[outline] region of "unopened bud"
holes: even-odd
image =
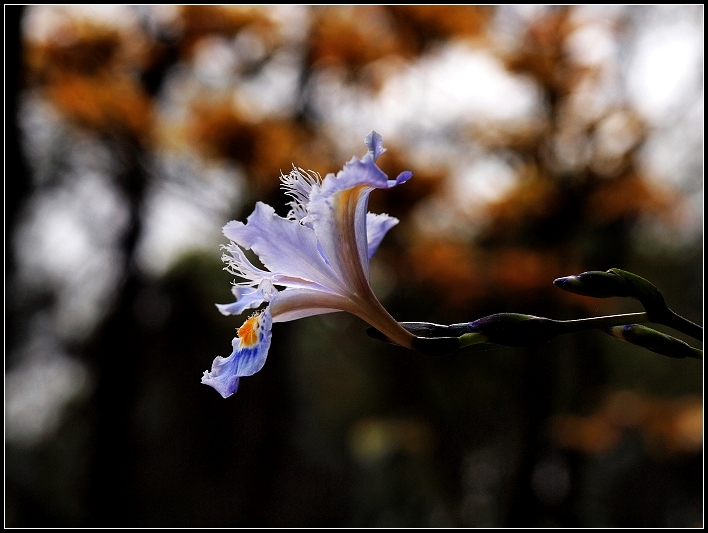
[[[662,355],[674,358],[695,358],[702,359],[703,356],[702,351],[692,347],[686,343],[680,340],[645,326],[637,324],[630,324],[626,325],[610,327],[603,330],[614,337],[639,346]]]
[[[631,291],[631,287],[623,277],[611,271],[604,272],[600,271],[589,271],[577,275],[558,278],[553,281],[554,285],[566,291],[585,296],[600,298],[619,297],[633,296]]]
[[[467,332],[468,323],[464,323],[447,325],[443,325],[425,322],[398,322],[403,328],[417,336],[429,338],[434,337],[458,337]]]
[[[627,285],[630,291],[629,296],[635,298],[641,302],[651,321],[659,323],[664,323],[665,318],[670,311],[661,292],[651,283],[647,280],[635,274],[617,268],[613,268],[608,271],[620,277]]]
[[[512,313],[500,313],[487,316],[469,323],[467,328],[469,333],[477,333],[485,336],[489,343],[515,347],[536,345],[549,341],[556,336],[564,333],[562,324],[550,319],[528,315]]]

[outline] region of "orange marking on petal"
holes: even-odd
[[[241,345],[252,346],[258,343],[258,335],[256,331],[258,324],[259,315],[248,318],[244,323],[237,331],[237,335],[241,340]]]
[[[348,213],[354,206],[355,208],[361,190],[366,188],[366,185],[357,185],[353,187],[339,191],[333,195],[338,211],[338,216],[346,218],[347,215],[351,215],[354,213]]]

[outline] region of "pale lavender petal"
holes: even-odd
[[[328,266],[318,249],[318,242],[314,231],[297,221],[283,218],[277,215],[271,206],[258,201],[253,212],[248,218],[246,224],[236,221],[229,222],[224,228],[224,235],[242,247],[253,250],[258,256],[263,265],[275,275],[288,278],[297,278],[314,283],[334,291],[341,290],[346,286],[337,273]]]
[[[329,194],[356,186],[364,184],[374,188],[389,188],[389,183],[388,176],[377,166],[373,159],[367,157],[360,159],[356,157],[352,157],[336,175],[328,174],[323,181],[320,188],[325,190]]]
[[[370,156],[362,159],[352,158],[336,176],[332,174],[327,175],[320,186],[313,186],[308,207],[308,215],[305,220],[312,226],[327,258],[335,271],[355,290],[368,284],[369,266],[369,248],[367,240],[367,228],[366,215],[369,195],[373,188],[389,188],[410,179],[410,172],[401,173],[396,180],[388,180],[387,175],[374,163],[374,155],[381,152],[380,138],[373,135],[370,140]]]
[[[309,316],[340,311],[353,311],[355,307],[351,299],[336,294],[307,289],[286,289],[277,293],[269,305],[273,322],[285,322]]]
[[[377,167],[371,157],[361,160],[355,157],[350,160],[336,176],[332,174],[327,175],[321,185],[313,188],[308,209],[308,215],[306,219],[312,226],[325,256],[339,276],[348,282],[351,289],[365,280],[368,284],[368,247],[366,239],[366,215],[368,204],[368,197],[373,188],[388,188],[387,175]]]
[[[404,183],[409,180],[412,176],[412,171],[404,171],[399,174],[395,180],[388,180],[388,187],[390,188],[397,185]]]
[[[272,278],[273,274],[270,272],[257,267],[247,258],[240,246],[232,242],[228,245],[222,246],[223,249],[227,250],[228,254],[222,254],[222,259],[227,265],[226,270],[232,274],[243,278],[251,282],[259,283],[263,280]]]
[[[387,150],[383,146],[383,140],[381,135],[377,131],[372,130],[365,138],[365,142],[370,154],[374,161],[382,154]]]
[[[398,224],[399,220],[386,214],[380,214],[366,213],[366,230],[368,246],[368,258],[371,259],[376,252],[382,240],[388,231],[393,227]]]
[[[335,181],[328,181],[331,175],[324,179],[323,187],[314,189],[308,209],[308,220],[312,225],[322,251],[322,256],[326,258],[331,271],[337,273],[338,278],[343,280],[347,287],[346,292],[357,292],[357,288],[368,285],[368,249],[366,237],[366,217],[367,199],[372,187],[364,185],[356,185],[338,190]]]
[[[269,305],[274,322],[283,322],[314,315],[340,311],[345,311],[357,316],[383,333],[389,338],[402,346],[411,347],[411,343],[414,336],[397,323],[393,317],[384,309],[369,287],[368,291],[344,297],[338,295],[303,289],[288,289],[278,292]]]
[[[229,304],[216,304],[216,306],[223,315],[237,315],[243,313],[246,309],[255,308],[259,306],[266,301],[266,296],[261,288],[244,287],[236,285],[232,287],[232,292],[236,298],[236,302]]]
[[[231,355],[226,358],[216,357],[213,362],[211,371],[205,371],[201,382],[214,388],[225,398],[231,395],[237,391],[240,377],[253,375],[262,368],[266,360],[268,351],[271,341],[271,330],[272,322],[270,312],[267,307],[263,312],[248,319],[239,330],[239,336],[233,339],[232,343],[233,349]]]
[[[287,287],[313,288],[318,289],[327,290],[317,283],[293,276],[288,273],[274,273],[270,271],[261,269],[253,265],[244,253],[240,246],[232,242],[231,244],[221,247],[226,249],[230,254],[222,254],[222,260],[227,263],[226,271],[246,279],[251,286],[259,286],[263,285],[270,287],[275,284]],[[238,294],[234,293],[237,298],[245,292],[239,292]],[[318,250],[321,249],[317,244]]]

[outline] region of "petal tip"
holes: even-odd
[[[228,379],[224,380],[220,380],[216,377],[212,377],[211,372],[205,370],[201,380],[201,383],[212,387],[225,399],[237,392],[239,383],[239,377],[235,376],[232,376]]]
[[[241,222],[236,220],[231,220],[227,224],[223,226],[222,231],[223,235],[230,239],[230,240],[235,241],[236,239],[232,237],[237,229],[245,225]]]
[[[365,142],[368,148],[369,153],[372,157],[374,161],[382,154],[387,150],[383,146],[383,141],[382,137],[379,133],[373,130],[365,137]]]
[[[397,177],[394,181],[394,185],[398,185],[404,183],[409,180],[412,176],[413,175],[411,171],[402,171]]]

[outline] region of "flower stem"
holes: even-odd
[[[703,340],[703,328],[687,319],[679,315],[667,308],[666,314],[661,322],[659,322],[674,329],[692,337],[697,340]]]
[[[554,320],[557,324],[561,325],[562,332],[559,334],[565,334],[594,329],[599,329],[637,323],[645,323],[650,322],[649,318],[646,312],[632,313],[587,318],[572,320]]]

